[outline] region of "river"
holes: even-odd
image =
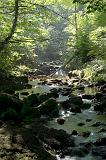
[[[92,100],[88,100],[84,99],[83,102],[86,103],[91,103],[91,107],[88,109],[82,110],[82,113],[80,113],[74,114],[68,110],[60,110],[60,117],[64,117],[65,118],[65,122],[62,126],[58,124],[56,119],[52,119],[51,121],[48,121],[47,125],[49,128],[62,129],[66,131],[67,133],[71,134],[73,130],[75,130],[79,133],[77,134],[79,135],[75,136],[75,143],[77,144],[87,142],[94,142],[99,138],[106,137],[106,133],[104,132],[99,132],[101,129],[102,128],[106,129],[106,116],[104,115],[98,115],[93,109],[93,104]],[[41,94],[46,92],[50,92],[50,89],[55,88],[64,88],[68,87],[66,85],[62,85],[52,84],[51,85],[45,84],[39,84],[39,79],[35,79],[37,80],[29,81],[29,84],[33,85],[31,89],[26,89],[19,91],[19,95],[20,99],[23,99],[25,96],[20,93],[25,92],[29,92],[29,94],[35,93],[39,93]],[[58,154],[57,156],[57,160],[97,160],[97,156],[96,158],[88,154],[87,156],[83,158],[73,157],[67,156],[63,158],[60,158]],[[83,91],[76,90],[75,89],[74,94],[80,95],[84,93],[89,94],[95,94],[96,91],[95,88],[85,88],[85,90]],[[59,98],[56,99],[58,103],[59,102],[66,101],[68,98],[68,96],[62,96],[60,93]],[[81,136],[81,133],[84,132],[88,132],[89,130],[90,134],[88,137],[85,137]],[[95,122],[100,122],[98,123],[102,124],[94,127],[93,124],[97,123]],[[78,126],[78,123],[82,123],[85,125],[81,126]],[[59,77],[60,79],[64,77]],[[89,121],[86,120],[88,119]],[[48,81],[50,81],[49,79]]]

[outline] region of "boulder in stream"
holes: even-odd
[[[80,126],[84,126],[86,124],[82,122],[81,122],[76,125]]]
[[[39,105],[39,101],[38,96],[37,94],[32,94],[28,96],[24,101],[24,106],[27,107],[32,107],[30,108],[35,107]]]
[[[42,115],[47,115],[53,117],[55,117],[59,115],[59,112],[58,105],[55,99],[53,98],[49,98],[49,99],[41,104],[36,108],[36,106],[35,109],[37,109],[40,113]]]
[[[66,156],[77,157],[85,157],[89,152],[89,150],[84,146],[75,146],[77,147],[69,148],[68,148],[63,151],[62,152],[61,158],[62,157]]]
[[[102,137],[104,138],[97,139],[96,142],[92,143],[96,146],[105,146],[106,144],[106,137]]]
[[[53,88],[49,91],[51,92],[51,97],[56,98],[58,98],[59,97],[58,90],[59,89]]]
[[[95,96],[96,100],[94,104],[94,110],[96,111],[100,111],[102,113],[106,113],[106,94],[104,93],[97,93]]]
[[[94,99],[94,95],[87,94],[83,94],[82,97],[82,99],[86,99],[90,100]]]
[[[89,109],[91,107],[92,103],[90,102],[84,102],[81,108],[84,110],[85,109]]]
[[[61,107],[66,110],[68,110],[71,106],[71,104],[69,100],[67,100],[61,103]]]
[[[29,92],[21,92],[21,95],[28,96],[29,94]]]
[[[44,94],[40,94],[38,97],[40,103],[42,103],[52,97],[52,94],[50,93],[42,93]]]
[[[94,110],[96,111],[100,111],[101,113],[105,112],[106,108],[106,101],[102,102],[99,102],[94,105]]]
[[[98,100],[99,100],[103,97],[103,93],[99,92],[98,91],[95,95],[95,99]]]
[[[78,132],[75,130],[73,130],[71,134],[72,135],[78,135]]]
[[[92,133],[89,131],[85,131],[87,132],[82,132],[80,135],[86,138],[90,136],[89,135]]]
[[[99,130],[99,133],[104,132],[106,132],[106,129],[102,128]]]
[[[37,107],[39,104],[38,95],[36,94],[31,94],[31,95],[26,98],[25,98],[23,106],[20,113],[21,118],[23,119],[27,117],[31,117],[29,119],[34,117],[37,118],[35,117],[40,117],[40,115],[37,109],[36,111],[34,107]]]
[[[65,119],[63,118],[57,118],[57,123],[61,125],[63,125],[65,123]]]
[[[70,103],[76,104],[77,105],[81,107],[83,104],[82,98],[79,96],[78,96],[71,94],[69,98]]]
[[[81,109],[78,105],[74,104],[71,104],[71,106],[70,111],[76,113],[81,113]]]
[[[94,122],[96,123],[92,124],[93,127],[97,127],[103,125],[103,123],[102,123],[98,121],[99,122]]]
[[[91,119],[86,119],[86,122],[91,122],[93,120]]]

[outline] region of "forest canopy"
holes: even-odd
[[[94,65],[95,63],[99,66],[102,64],[105,68],[106,50],[106,19],[105,21],[106,13],[106,5],[105,0],[72,0],[74,1],[66,0],[5,0],[0,0],[0,69],[8,71],[8,72],[20,70],[26,70],[30,68],[36,68],[36,62],[50,61],[58,59],[66,63],[70,59],[69,63],[66,66],[73,69],[85,68]]]

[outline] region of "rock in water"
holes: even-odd
[[[81,113],[81,109],[78,105],[72,104],[70,110],[72,112],[77,113]]]
[[[58,105],[55,99],[53,98],[49,98],[48,100],[44,102],[40,105],[38,107],[38,111],[39,111],[41,115],[47,115],[53,117],[55,117],[59,115],[59,112]],[[36,109],[36,108],[35,107],[35,109]]]
[[[65,123],[65,119],[63,118],[58,118],[57,120],[58,124],[63,125]]]
[[[69,99],[71,103],[81,106],[83,105],[83,102],[81,97],[79,96],[78,96],[71,94]]]
[[[75,130],[73,130],[71,134],[72,135],[78,135],[78,132]]]

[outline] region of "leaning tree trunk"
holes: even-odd
[[[18,17],[19,9],[19,0],[15,0],[14,13],[14,18],[10,32],[6,38],[5,39],[5,40],[0,43],[0,53],[3,49],[4,51],[5,45],[6,47],[9,43],[15,31],[17,24]]]

